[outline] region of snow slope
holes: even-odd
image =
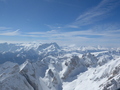
[[[63,86],[63,90],[117,90],[115,89],[120,88],[120,58],[116,59],[118,60],[112,60],[106,64],[102,66],[98,66],[95,68],[90,68],[85,72],[78,75],[77,74],[77,79],[76,79],[71,82],[64,82]]]
[[[115,90],[120,87],[120,49],[118,48],[116,49],[112,48],[112,49],[96,47],[73,47],[75,48],[67,47],[60,47],[55,43],[37,44],[33,43],[25,44],[13,44],[3,43],[5,44],[0,44],[1,45],[0,52],[0,63],[1,61],[0,68],[0,90]]]

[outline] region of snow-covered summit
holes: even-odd
[[[36,61],[40,59],[42,59],[47,56],[52,55],[58,55],[59,51],[60,51],[60,47],[55,43],[47,43],[43,44],[37,43],[26,43],[28,44],[21,43],[17,44],[19,43],[14,44],[8,43],[1,43],[0,46],[0,63],[5,63],[3,62],[10,61],[15,62],[20,64],[24,62],[24,61],[28,59],[32,61]]]
[[[83,47],[85,48],[79,47],[75,48],[71,47],[61,47],[59,46],[55,43],[49,43],[41,44],[37,43],[37,44],[33,43],[25,44],[14,44],[2,43],[0,49],[0,90],[115,90],[120,87],[120,50],[119,48],[115,49],[116,48],[109,49],[98,47],[100,48],[88,47]]]

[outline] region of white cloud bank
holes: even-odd
[[[39,37],[38,41],[39,40],[43,42],[56,42],[62,45],[66,45],[73,44],[85,46],[90,45],[94,46],[97,45],[109,46],[113,46],[114,45],[112,44],[116,44],[114,46],[117,46],[119,45],[118,41],[120,41],[119,37],[120,38],[119,32],[120,34],[120,30],[110,31],[106,31],[99,33],[101,32],[94,32],[93,30],[79,31],[63,32],[58,31],[54,30],[50,30],[52,31],[42,32],[31,32],[27,33],[28,38],[29,37],[33,36],[31,37]],[[47,38],[44,40],[40,39],[42,38]],[[117,32],[118,33],[113,33],[113,32]]]
[[[19,35],[19,40],[21,40],[23,42],[28,42],[32,41],[31,42],[35,41],[40,42],[56,42],[61,45],[69,45],[74,44],[82,46],[90,46],[88,45],[93,46],[97,45],[108,46],[119,46],[120,37],[119,33],[120,35],[120,29],[116,30],[113,31],[113,30],[98,32],[94,32],[94,30],[89,30],[77,31],[73,31],[65,32],[54,30],[42,32],[30,32],[24,33],[26,32],[21,32],[20,29],[16,29],[18,30],[8,30],[4,31],[2,30],[0,34],[2,36],[10,36],[10,37],[15,36],[16,40],[16,42],[21,42],[17,40]],[[8,39],[9,42],[9,37]]]

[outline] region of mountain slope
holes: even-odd
[[[84,49],[76,48],[72,49],[68,47],[64,47],[60,48],[56,43],[50,43],[48,44],[14,44],[15,47],[17,45],[18,48],[13,50],[9,45],[10,44],[4,44],[9,46],[8,52],[5,48],[5,50],[1,52],[0,60],[6,60],[0,62],[5,62],[5,63],[1,64],[0,67],[0,90],[115,90],[120,87],[120,49],[92,48],[85,48],[84,46]],[[14,63],[12,62],[6,62],[7,61],[14,61]]]

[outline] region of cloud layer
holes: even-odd
[[[26,32],[26,33],[19,30],[21,29],[13,30],[7,30],[9,29],[4,27],[0,32],[1,32],[0,35],[5,36],[16,36],[16,40],[18,36],[21,38],[21,41],[25,39],[29,41],[30,41],[31,38],[31,42],[33,40],[43,42],[56,42],[61,45],[68,45],[73,44],[85,46],[89,45],[93,46],[96,45],[111,46],[112,46],[114,43],[116,47],[117,46],[119,45],[118,41],[120,41],[120,34],[119,36],[120,32],[120,29],[114,30],[105,31],[99,32],[94,32],[93,30],[89,29],[89,30],[73,31],[66,31],[66,32],[54,30],[42,32]]]

